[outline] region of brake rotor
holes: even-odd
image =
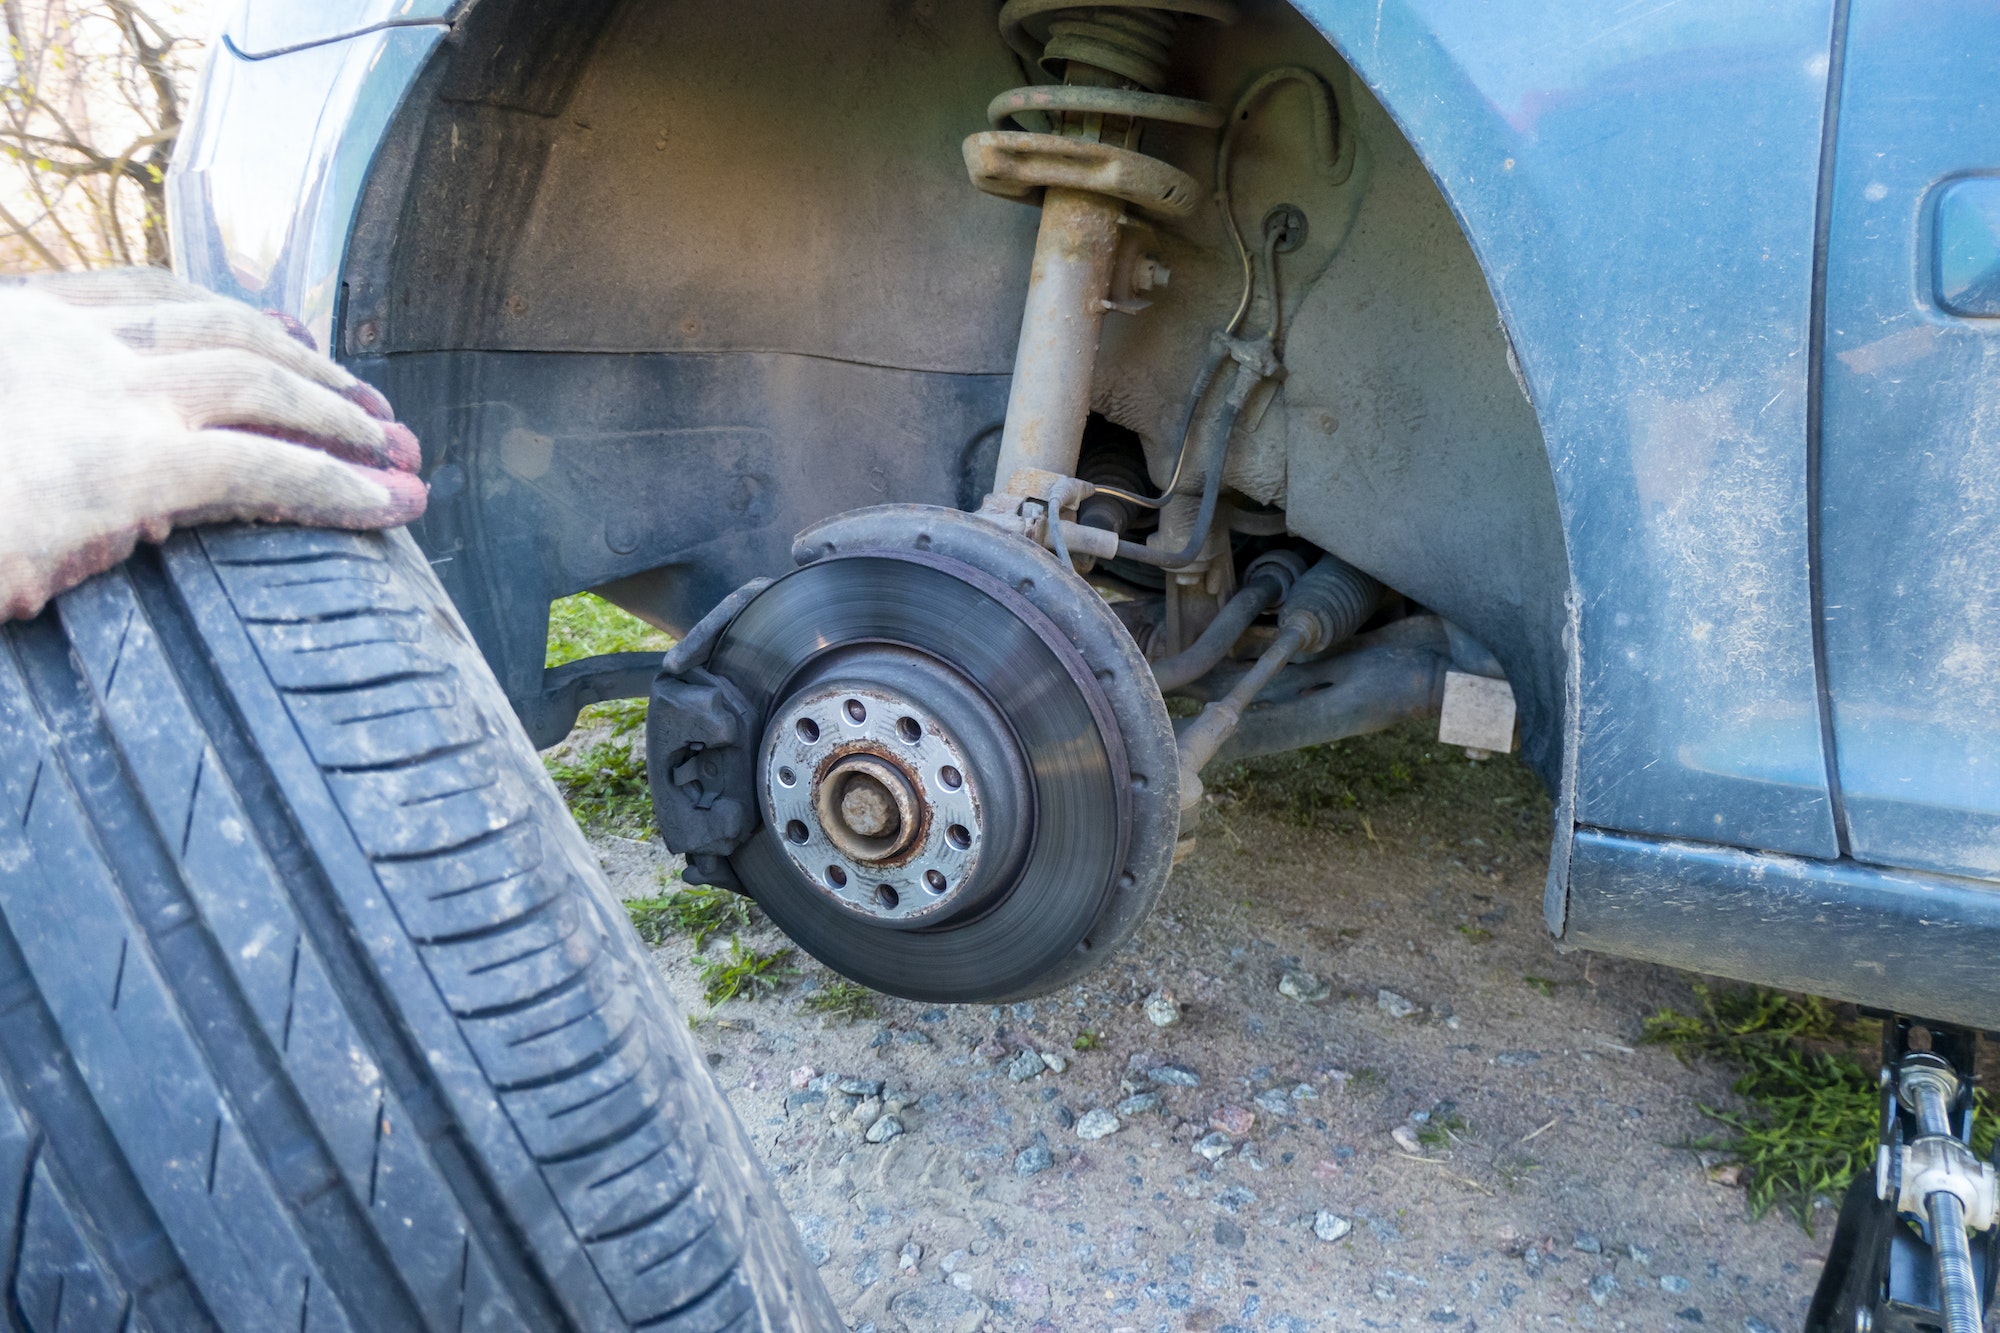
[[[794,555],[809,562],[757,594],[717,639],[707,668],[739,689],[758,723],[754,784],[763,824],[728,860],[737,880],[794,942],[837,971],[887,993],[948,1003],[1013,998],[1054,988],[1091,967],[1135,929],[1170,868],[1178,816],[1171,728],[1142,656],[1094,591],[1044,552],[957,511],[900,505],[845,515],[802,534]]]

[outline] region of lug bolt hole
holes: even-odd
[[[845,887],[848,877],[845,871],[837,866],[828,866],[826,873],[827,881],[831,887],[837,889]]]
[[[789,841],[798,845],[804,845],[809,839],[809,830],[803,822],[798,820],[791,820],[786,827],[786,835]]]
[[[777,773],[777,779],[780,785],[788,788],[796,785],[797,779],[796,773],[788,767],[781,767]]]
[[[899,904],[899,895],[893,887],[882,883],[875,888],[873,897],[877,905],[884,910],[895,910]]]
[[[921,726],[914,718],[904,717],[897,722],[897,731],[899,736],[905,744],[915,745],[920,741],[922,734]]]
[[[940,769],[938,776],[942,786],[948,790],[957,791],[963,786],[963,776],[955,767],[947,765]]]
[[[937,895],[942,895],[947,890],[947,882],[944,876],[936,869],[926,870],[924,877],[924,882],[928,891]]]
[[[953,824],[946,830],[946,840],[955,849],[961,851],[968,850],[971,844],[971,834],[964,826]]]
[[[816,743],[820,737],[820,729],[817,723],[809,718],[800,718],[796,725],[796,732],[800,739],[808,744]]]
[[[848,699],[844,705],[844,710],[849,721],[856,725],[864,724],[867,717],[867,711],[863,704],[857,699]]]

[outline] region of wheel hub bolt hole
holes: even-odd
[[[796,725],[796,731],[801,740],[808,744],[816,743],[820,736],[820,729],[816,722],[809,718],[800,718]]]
[[[938,775],[940,783],[946,790],[957,791],[963,786],[963,776],[957,768],[948,765],[941,768]]]
[[[924,883],[928,891],[936,895],[942,895],[948,887],[945,877],[938,870],[932,869],[926,871],[924,875]]]
[[[874,899],[878,906],[885,910],[895,910],[899,904],[899,895],[892,886],[883,884],[877,886],[874,892]]]
[[[955,850],[964,851],[970,848],[971,842],[971,834],[964,826],[953,824],[946,830],[946,840]]]
[[[794,844],[803,845],[809,840],[810,834],[808,828],[801,820],[791,820],[786,827],[786,837]]]
[[[866,708],[859,699],[850,699],[845,702],[844,710],[849,721],[857,726],[865,723],[867,716]]]
[[[780,784],[788,788],[795,786],[797,781],[796,773],[788,767],[781,767],[778,772],[777,777]]]
[[[914,718],[904,717],[897,722],[897,733],[905,744],[915,745],[921,740],[922,734],[921,726]]]
[[[838,866],[828,866],[826,873],[828,883],[836,889],[845,887],[848,877],[845,871]]]

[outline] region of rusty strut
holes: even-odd
[[[995,497],[1005,495],[1020,473],[1072,478],[1078,465],[1103,317],[1114,306],[1112,298],[1127,207],[1171,217],[1185,216],[1196,207],[1201,189],[1189,174],[1138,149],[1144,123],[1152,120],[1218,129],[1225,114],[1213,104],[1161,95],[1173,33],[1182,15],[1233,23],[1237,8],[1228,0],[1116,0],[1081,6],[1073,0],[1009,0],[1000,13],[1001,34],[1017,54],[1061,83],[1018,88],[998,95],[988,108],[993,129],[967,138],[963,153],[974,185],[990,193],[1028,201],[1041,192],[1042,213],[994,484]],[[1163,280],[1164,274],[1142,262],[1125,283],[1143,291]],[[1046,21],[1047,39],[1038,42],[1028,28]]]

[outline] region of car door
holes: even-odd
[[[1839,76],[1838,119],[1826,212],[1818,519],[1819,625],[1846,850],[1859,861],[2000,879],[2000,4],[1990,0],[1853,0]]]

